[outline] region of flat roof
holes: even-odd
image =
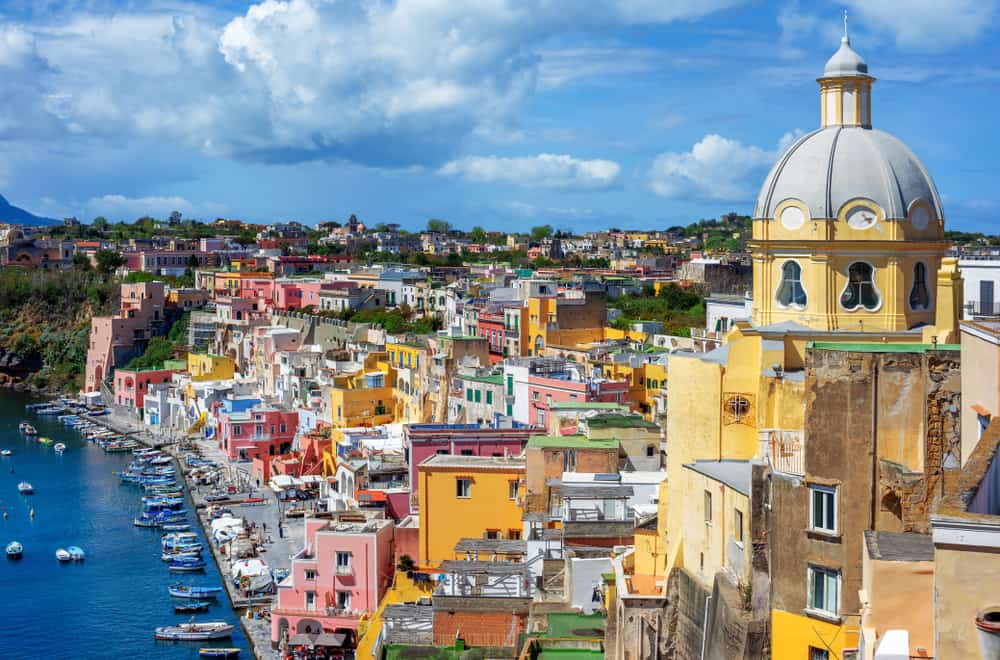
[[[728,460],[716,461],[701,460],[682,466],[731,487],[746,496],[749,496],[751,480],[751,462],[746,460]]]
[[[656,424],[647,420],[640,415],[608,414],[599,414],[585,420],[588,426],[596,428],[648,428],[659,429],[660,427]]]
[[[492,552],[504,554],[523,554],[527,552],[527,542],[523,540],[499,539],[471,538],[464,538],[459,540],[454,549],[457,552]]]
[[[613,438],[607,439],[590,439],[583,435],[578,435],[552,436],[534,436],[529,438],[526,446],[537,448],[561,448],[606,449],[617,449],[619,446],[619,441]]]
[[[530,568],[526,563],[522,562],[449,560],[440,563],[440,570],[451,573],[478,573],[496,575],[516,575],[530,573]]]
[[[934,561],[934,548],[933,537],[929,534],[886,532],[866,530],[864,536],[868,554],[872,559],[888,561]]]
[[[899,342],[895,343],[829,342],[809,342],[806,347],[821,350],[830,350],[850,352],[879,353],[922,353],[933,350],[946,350],[957,351],[961,348],[959,344],[932,344]]]
[[[591,402],[570,401],[566,402],[554,402],[548,407],[553,410],[587,410],[591,409],[598,410],[626,410],[628,406],[613,402]]]
[[[503,385],[503,375],[477,376],[473,376],[457,375],[453,377],[460,380],[479,382],[497,385]]]
[[[559,493],[563,498],[572,499],[609,499],[620,498],[624,499],[634,495],[634,490],[632,486],[615,484],[611,485],[574,483],[570,484],[563,483],[559,485],[553,486],[553,490]]]
[[[442,454],[433,454],[422,462],[419,467],[447,467],[476,469],[477,468],[504,468],[525,470],[525,460],[513,457],[491,457]]]
[[[596,613],[588,615],[573,613],[549,613],[547,617],[547,629],[544,636],[550,638],[589,637],[596,637],[603,636],[606,626],[606,617]]]

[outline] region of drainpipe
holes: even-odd
[[[873,362],[873,389],[872,412],[872,438],[873,448],[872,471],[872,485],[870,519],[869,529],[876,530],[876,524],[878,500],[878,426],[878,399],[879,365],[877,355]]]
[[[707,613],[712,596],[710,595],[706,597],[703,618],[703,635],[701,647],[700,660],[704,660],[708,626]]]

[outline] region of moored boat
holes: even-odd
[[[12,451],[8,449],[2,449],[4,450],[0,450],[0,455],[5,456],[10,456],[12,455]]]
[[[43,445],[49,445],[53,444],[53,440],[50,438],[43,436],[38,438],[38,442]]]
[[[239,658],[240,652],[240,648],[226,647],[221,647],[217,648],[203,648],[199,649],[199,656],[202,658],[207,658],[219,660],[235,660]]]
[[[190,524],[186,523],[173,524],[164,524],[161,526],[164,531],[186,531],[190,529]]]
[[[23,481],[18,484],[18,492],[23,495],[30,495],[34,493],[33,487],[28,481]]]
[[[212,603],[211,601],[193,601],[195,602],[174,605],[174,613],[188,613],[203,612],[208,610]]]
[[[190,599],[213,599],[217,598],[218,593],[222,591],[222,587],[211,587],[191,586],[180,584],[173,584],[168,587],[168,591],[171,597]]]
[[[66,450],[66,446],[65,444],[60,442],[61,443],[56,443],[53,448],[56,452],[61,454],[62,453]]]
[[[85,559],[85,554],[82,548],[75,546],[69,546],[65,549],[69,554],[71,559],[75,561],[81,561]]]
[[[37,430],[28,422],[25,421],[20,423],[19,428],[22,434],[30,436],[37,434]]]
[[[164,626],[156,628],[154,632],[154,638],[159,640],[178,641],[194,641],[230,638],[235,626],[222,622],[191,622],[172,626]]]
[[[72,558],[69,552],[66,549],[58,548],[55,554],[56,557],[59,562],[69,562]]]
[[[167,562],[194,560],[200,560],[201,556],[200,550],[195,552],[164,552],[161,556],[162,561]]]
[[[13,560],[21,559],[23,555],[23,545],[17,541],[11,541],[5,548],[7,558]]]

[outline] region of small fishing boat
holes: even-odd
[[[199,657],[220,660],[238,660],[240,653],[240,648],[224,647],[220,647],[218,648],[203,648],[199,649]]]
[[[2,449],[4,450],[0,450],[0,455],[5,456],[10,456],[12,455],[12,451],[8,449]]]
[[[213,599],[217,598],[217,594],[222,591],[222,587],[209,587],[191,586],[180,584],[173,584],[168,587],[168,591],[171,597],[200,600],[201,599]]]
[[[38,438],[38,442],[43,445],[49,445],[53,444],[53,440],[50,438],[43,436]]]
[[[66,445],[65,444],[60,442],[61,443],[56,443],[53,448],[54,448],[55,452],[62,454],[66,449]]]
[[[161,526],[164,531],[186,531],[190,529],[190,524],[184,523],[179,524],[164,524]]]
[[[133,524],[137,527],[158,528],[162,526],[162,524],[159,520],[153,519],[134,518]]]
[[[164,552],[161,556],[162,561],[167,562],[183,561],[196,560],[200,560],[201,556],[200,550],[196,552]]]
[[[8,559],[13,560],[21,559],[23,554],[23,548],[22,544],[16,541],[13,541],[6,545],[6,555]]]
[[[84,550],[77,546],[70,546],[65,549],[69,554],[71,559],[75,561],[81,561],[85,559],[85,555]]]
[[[26,422],[21,422],[19,426],[19,430],[25,435],[31,436],[37,434],[37,430],[30,423]]]
[[[70,553],[66,549],[58,548],[55,554],[56,557],[59,562],[68,562],[72,560]]]
[[[190,613],[203,612],[208,610],[212,603],[211,601],[194,601],[194,602],[183,604],[178,604],[174,606],[174,612],[179,614],[184,613]]]
[[[23,495],[30,495],[34,493],[33,487],[28,481],[23,481],[18,484],[18,492]]]
[[[172,561],[168,566],[168,570],[171,572],[201,572],[205,570],[206,564],[204,560],[199,559],[197,560],[182,560]]]
[[[157,627],[154,632],[154,638],[159,640],[178,641],[195,641],[230,638],[235,626],[222,622],[196,622],[192,622],[171,626]]]

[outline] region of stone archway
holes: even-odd
[[[323,632],[322,626],[317,620],[306,618],[304,618],[299,620],[296,626],[296,634],[319,634]]]
[[[545,347],[545,343],[543,337],[540,335],[538,335],[535,340],[534,345],[534,356],[540,356]]]

